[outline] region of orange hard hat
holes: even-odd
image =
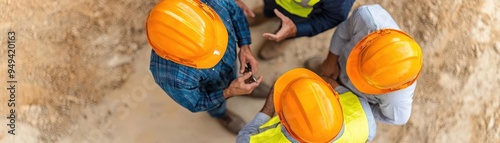
[[[357,89],[363,93],[372,94],[381,94],[390,92],[405,88],[413,84],[416,80],[421,70],[423,63],[421,48],[409,35],[399,30],[391,29],[383,29],[371,33],[355,45],[347,60],[346,70],[349,78]]]
[[[301,142],[329,142],[336,138],[339,134],[343,125],[343,113],[338,95],[330,85],[312,71],[302,68],[298,68],[289,71],[282,75],[276,82],[274,86],[274,106],[282,124],[290,135]]]
[[[213,9],[198,0],[163,0],[156,5],[151,11],[146,22],[146,30],[149,43],[155,52],[161,57],[179,64],[195,68],[210,68],[216,65],[222,58],[226,50],[228,39],[228,34],[224,23]]]

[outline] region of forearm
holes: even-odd
[[[274,116],[275,112],[274,106],[270,105],[267,104],[274,104],[272,103],[268,103],[266,102],[265,106],[262,108],[260,112],[265,114],[269,116]]]
[[[308,37],[314,36],[325,31],[335,27],[336,26],[341,22],[343,22],[339,19],[333,19],[327,18],[324,16],[318,16],[314,18],[311,18],[307,21],[299,22],[301,23],[296,23],[297,31],[295,37],[310,36]]]
[[[274,103],[274,99],[273,101],[274,97],[273,98],[274,94],[274,88],[272,88],[267,98],[265,103],[260,112],[261,112],[271,117],[274,116],[275,112]]]
[[[346,19],[351,8],[355,0],[339,0],[341,1],[333,0],[326,0],[321,3],[321,12],[313,15],[310,15],[307,21],[296,23],[297,27],[297,32],[296,37],[307,36],[313,36],[323,32],[332,28],[336,26]]]
[[[240,46],[240,53],[242,50],[246,50],[251,51],[250,46],[251,45],[246,44],[248,45],[244,45]]]
[[[326,57],[325,62],[327,62],[329,64],[337,64],[338,62],[338,60],[339,56],[331,52],[328,52],[327,59]]]

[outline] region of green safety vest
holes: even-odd
[[[367,117],[357,96],[351,92],[347,92],[340,95],[340,102],[343,110],[344,120],[344,129],[343,133],[341,137],[334,141],[334,143],[364,143],[368,140],[369,129]],[[259,127],[259,131],[264,129],[264,131],[254,135],[250,136],[250,143],[290,143],[290,142],[281,131],[281,124],[277,115],[263,125]]]
[[[284,9],[290,13],[304,18],[307,18],[310,13],[312,12],[313,8],[313,6],[319,2],[321,0],[275,0],[276,3]]]

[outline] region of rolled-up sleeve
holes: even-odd
[[[231,18],[237,39],[238,46],[240,47],[242,46],[251,44],[251,36],[247,20],[242,10],[234,1],[235,0],[229,0],[228,3],[229,6],[228,9],[230,13]]]
[[[258,133],[258,131],[259,127],[270,120],[270,116],[267,115],[267,114],[260,112],[254,117],[254,119],[242,128],[243,129],[239,131],[236,142],[239,143],[248,143],[250,140],[250,136],[251,136]]]
[[[313,14],[309,16],[308,20],[302,22],[296,23],[297,30],[296,37],[307,36],[313,36],[330,29],[336,26],[346,19],[351,8],[355,0],[325,0],[320,3],[321,5],[321,13]]]

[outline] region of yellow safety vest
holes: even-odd
[[[347,92],[340,95],[340,100],[343,111],[344,117],[344,129],[343,133],[341,137],[334,141],[334,143],[364,143],[367,141],[369,132],[368,121],[366,115],[358,98],[358,97],[351,92]],[[268,129],[262,132],[251,136],[250,139],[250,143],[290,143],[290,142],[281,131],[281,124],[277,115],[258,128],[261,129]]]
[[[313,8],[313,6],[319,2],[321,0],[275,0],[276,3],[284,9],[288,11],[289,13],[305,18],[307,18],[310,13],[312,12]]]

